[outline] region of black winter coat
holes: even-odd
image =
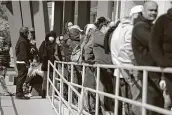
[[[19,38],[16,45],[15,49],[17,60],[18,61],[23,61],[27,64],[29,64],[30,54],[30,47],[29,40],[27,38],[19,37]]]
[[[147,20],[143,17],[141,15],[140,20],[140,21],[136,23],[133,29],[132,36],[132,47],[135,58],[138,65],[143,66],[154,66],[155,64],[155,62],[152,57],[149,49],[149,42],[151,34],[152,23]]]
[[[158,66],[165,67],[172,67],[172,9],[170,9],[167,14],[165,14],[159,17],[156,22],[154,26],[153,27],[151,35],[150,44],[149,44],[151,52],[152,55]]]
[[[136,23],[133,29],[132,36],[132,47],[136,62],[139,66],[156,66],[156,64],[153,58],[149,48],[149,44],[151,35],[152,23],[141,16],[140,19],[140,21]],[[161,79],[160,74],[161,76],[161,74],[153,72],[149,72],[148,77],[148,87],[149,95],[158,96],[159,96],[159,98],[163,99],[162,92],[159,87],[159,83]],[[142,73],[138,76],[141,80],[141,78],[143,74]],[[151,103],[153,102],[148,102]]]
[[[58,60],[59,62],[58,51],[58,46],[56,42],[56,34],[55,36],[53,32],[51,32],[47,34],[44,41],[42,43],[39,48],[39,53],[40,59],[42,63],[42,69],[43,71],[47,71],[48,61],[49,59],[53,64],[55,60]],[[53,43],[50,43],[49,41],[49,37],[51,37],[51,36],[55,38]],[[50,70],[52,71],[52,67]]]

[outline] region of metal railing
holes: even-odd
[[[52,80],[48,76],[47,83],[47,97],[51,103],[55,111],[58,115],[63,115],[62,110],[62,106],[65,105],[68,110],[68,115],[76,115],[76,111],[78,115],[85,114],[90,114],[83,110],[83,102],[81,101],[80,103],[81,107],[73,105],[72,102],[72,92],[75,92],[79,99],[83,100],[83,92],[85,91],[89,91],[95,93],[96,93],[96,108],[95,115],[98,115],[99,105],[99,95],[103,95],[103,96],[111,98],[115,100],[114,113],[114,115],[119,115],[118,112],[119,101],[120,101],[134,105],[142,108],[142,115],[146,115],[146,110],[150,110],[159,113],[168,115],[172,115],[172,111],[148,104],[147,103],[147,90],[148,72],[155,72],[172,73],[172,68],[167,68],[161,69],[160,67],[140,66],[127,66],[107,65],[101,65],[99,64],[91,65],[83,63],[84,64],[79,64],[71,62],[63,62],[57,61],[52,64],[49,60],[48,63],[48,69],[47,76],[51,75],[50,74],[50,67],[54,68],[53,69],[53,76]],[[121,69],[132,70],[143,71],[142,96],[142,102],[135,101],[131,99],[126,98],[119,95],[120,75],[120,71]],[[88,67],[93,67],[97,69],[96,86],[96,90],[73,83],[74,64],[75,65],[82,66],[82,82],[84,82],[85,72],[85,68]],[[99,92],[100,72],[100,68],[110,68],[117,69],[116,83],[115,90],[115,94],[111,94],[100,91]],[[70,70],[71,80],[69,81],[65,79],[64,74],[64,65],[70,65],[71,69]],[[68,88],[68,101],[65,100],[63,96],[63,87],[64,83],[67,84]],[[55,85],[55,81],[59,81],[60,83],[60,91],[58,91]],[[58,110],[55,106],[54,99],[58,99],[58,104],[59,108]],[[57,64],[61,64],[61,72],[56,68]],[[51,85],[52,89],[52,95],[50,96],[48,92]],[[75,87],[80,88],[81,88],[82,92],[81,94],[77,91]],[[50,87],[48,84],[50,83]],[[57,93],[55,96],[55,92]],[[58,75],[55,74],[57,73]]]

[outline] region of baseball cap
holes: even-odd
[[[138,6],[134,6],[130,11],[129,17],[130,16],[131,16],[136,13],[138,13],[143,11],[143,6],[141,5],[136,5]]]

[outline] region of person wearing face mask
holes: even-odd
[[[60,60],[58,56],[58,46],[56,42],[56,33],[53,31],[51,31],[47,34],[46,35],[45,39],[42,43],[39,49],[39,52],[40,60],[42,64],[42,71],[44,71],[44,74],[42,88],[42,98],[45,98],[46,93],[47,81],[47,72],[48,60],[50,60],[53,64],[55,60],[59,60],[58,61]],[[53,70],[54,69],[50,68],[50,78],[52,78],[52,74]]]

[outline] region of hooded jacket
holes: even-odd
[[[106,54],[105,52],[104,45],[105,33],[104,35],[101,31],[97,30],[94,32],[93,39],[93,52],[95,59],[94,60],[96,64],[112,64],[112,62],[110,54]]]
[[[157,65],[163,67],[172,67],[172,7],[167,13],[159,17],[156,22],[154,26],[153,27],[151,35],[150,44],[149,43],[150,50],[154,60],[155,60]]]
[[[49,59],[53,64],[54,62],[54,60],[59,60],[58,55],[58,46],[56,42],[56,34],[52,31],[46,35],[45,39],[40,46],[39,51],[40,61],[41,59],[42,65],[42,69],[43,71],[47,71],[48,61]],[[52,43],[49,42],[49,37],[54,37],[54,42]]]
[[[113,33],[112,35],[110,48],[111,50],[111,56],[114,64],[131,64],[133,59],[134,59],[134,58],[131,45],[131,37],[133,26],[134,25],[132,25],[130,20],[126,20],[123,22],[121,22]]]

